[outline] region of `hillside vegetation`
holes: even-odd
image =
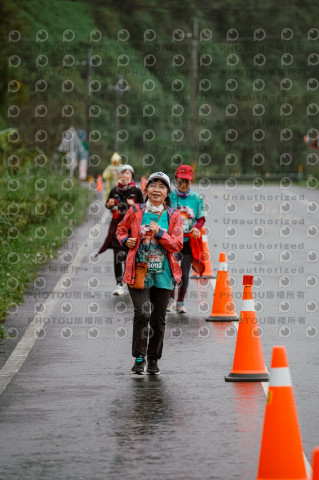
[[[125,159],[134,165],[140,174],[159,168],[172,172],[180,162],[194,162],[200,175],[251,173],[265,175],[269,172],[281,174],[298,172],[301,167],[308,173],[319,162],[306,156],[311,153],[302,140],[305,134],[315,137],[318,120],[318,49],[317,6],[310,2],[277,2],[270,0],[262,2],[190,0],[173,2],[149,0],[119,2],[115,0],[85,2],[57,0],[8,0],[0,13],[5,49],[1,61],[2,83],[1,124],[18,128],[31,147],[40,146],[51,159],[61,139],[62,132],[70,126],[90,131],[90,173],[97,174],[105,167],[116,146]]]

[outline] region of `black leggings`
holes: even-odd
[[[177,301],[179,302],[183,302],[189,283],[189,275],[190,269],[193,259],[192,252],[190,246],[190,241],[184,243],[181,251],[176,254],[176,258],[181,261],[182,278],[181,281],[178,292],[178,296]],[[174,291],[173,289],[171,296],[174,299]]]
[[[114,259],[114,270],[116,281],[117,284],[122,283],[122,279],[124,274],[126,258],[127,256],[127,252],[121,249],[113,249]]]
[[[146,288],[139,290],[128,287],[129,291],[134,307],[133,333],[132,344],[132,357],[143,356],[161,358],[162,354],[165,329],[166,314],[166,310],[171,292],[171,290],[163,289],[154,287]],[[148,322],[150,325],[150,330],[148,327]]]

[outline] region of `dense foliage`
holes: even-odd
[[[308,160],[309,149],[302,140],[307,132],[315,138],[319,109],[317,105],[318,85],[316,74],[318,67],[318,43],[317,8],[314,2],[252,2],[227,0],[211,2],[207,0],[168,1],[140,0],[121,2],[114,0],[85,2],[58,0],[7,0],[6,15],[1,15],[2,31],[6,31],[5,46],[0,65],[2,85],[6,90],[1,107],[1,124],[18,127],[30,146],[39,146],[51,157],[60,142],[63,131],[70,126],[90,131],[90,172],[96,174],[105,167],[116,146],[137,169],[140,174],[154,169],[153,164],[171,173],[180,162],[196,162],[199,174],[278,173],[297,173],[302,167],[309,172],[316,160]],[[9,30],[17,30],[8,43]],[[6,80],[13,82],[7,91]]]

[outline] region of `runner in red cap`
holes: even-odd
[[[178,209],[182,217],[184,237],[183,242],[183,249],[176,256],[181,260],[182,278],[178,293],[177,302],[175,303],[173,290],[168,306],[167,310],[172,312],[176,309],[176,313],[186,313],[186,308],[184,304],[184,298],[188,288],[190,268],[193,260],[193,256],[190,244],[190,235],[194,238],[199,238],[201,234],[201,229],[205,222],[205,213],[203,201],[199,194],[193,192],[190,188],[193,177],[193,168],[189,165],[180,165],[175,172],[175,177],[177,185],[176,189],[170,193],[171,206]]]

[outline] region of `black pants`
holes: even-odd
[[[164,335],[165,331],[166,310],[171,292],[171,290],[156,288],[157,287],[146,288],[139,290],[129,287],[129,291],[134,307],[133,331],[132,346],[132,356],[135,357],[141,356],[146,357],[155,357],[160,359],[162,355]],[[150,325],[150,330],[148,327],[148,322]]]
[[[181,251],[176,254],[176,258],[181,261],[181,265],[182,275],[181,281],[178,292],[178,296],[177,301],[179,302],[183,302],[189,283],[189,275],[190,269],[193,259],[192,252],[190,246],[190,241],[184,243]],[[174,299],[174,291],[173,289],[171,296]]]
[[[126,258],[127,258],[127,252],[121,249],[115,249],[114,247],[113,251],[114,257],[114,270],[116,281],[117,284],[121,283],[124,274]]]

